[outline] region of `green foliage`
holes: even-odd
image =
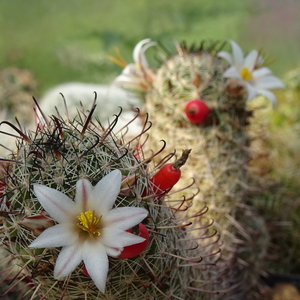
[[[231,38],[236,39],[249,14],[249,6],[250,0],[244,1],[229,0],[225,2],[200,0],[183,1],[148,1],[130,0],[126,1],[118,0],[112,2],[92,0],[88,1],[71,0],[53,1],[42,0],[36,1],[21,1],[13,0],[0,2],[0,19],[1,25],[4,29],[0,38],[0,63],[1,67],[15,66],[31,70],[38,79],[41,92],[56,84],[68,81],[82,81],[108,83],[120,72],[120,68],[107,59],[108,54],[112,54],[114,46],[120,48],[127,61],[131,61],[131,50],[139,40],[148,37],[158,40],[170,39],[185,40],[192,43],[197,39],[220,39]]]

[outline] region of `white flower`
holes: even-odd
[[[271,70],[266,67],[261,67],[264,60],[257,50],[252,50],[245,58],[241,49],[238,44],[233,41],[228,41],[231,43],[233,55],[225,51],[220,51],[218,54],[219,57],[226,59],[231,66],[224,72],[224,77],[229,78],[235,78],[239,79],[246,88],[248,93],[247,101],[251,100],[260,94],[268,98],[274,106],[276,102],[276,96],[268,89],[284,88],[284,84],[277,77],[273,76]]]
[[[114,81],[115,84],[119,84],[133,88],[139,90],[146,91],[153,78],[153,75],[149,67],[148,62],[144,54],[147,49],[152,46],[156,45],[156,42],[150,41],[152,40],[148,38],[140,41],[135,47],[133,53],[133,59],[134,63],[128,64],[123,70],[121,74]]]
[[[39,184],[34,184],[34,191],[40,203],[53,219],[59,223],[52,227],[48,228],[39,236],[33,241],[29,247],[38,248],[63,247],[57,259],[54,271],[54,278],[59,279],[68,275],[83,261],[90,276],[100,291],[105,292],[106,279],[109,265],[108,256],[116,257],[120,254],[124,247],[142,242],[145,239],[125,231],[141,222],[148,214],[145,209],[136,207],[124,207],[112,208],[120,190],[122,176],[120,170],[114,170],[103,178],[93,188],[89,181],[85,179],[79,180],[76,185],[76,195],[74,201],[59,191]]]

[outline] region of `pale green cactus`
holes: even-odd
[[[184,175],[178,186],[179,189],[187,184],[189,178],[193,177],[196,183],[192,188],[201,190],[195,197],[190,211],[198,210],[205,202],[209,208],[208,216],[214,220],[214,226],[220,234],[222,245],[222,255],[215,270],[220,276],[220,284],[214,287],[221,292],[221,299],[253,299],[259,278],[262,272],[269,239],[263,218],[259,216],[255,208],[251,207],[251,193],[259,187],[253,175],[249,162],[253,155],[247,127],[253,113],[246,103],[258,94],[265,95],[274,104],[276,99],[258,75],[265,76],[272,84],[269,88],[283,87],[282,81],[270,75],[270,70],[262,66],[263,60],[256,50],[251,51],[244,61],[243,55],[238,45],[232,41],[230,42],[234,51],[233,58],[229,53],[219,50],[224,46],[217,43],[209,45],[204,42],[198,47],[188,48],[185,44],[177,45],[177,53],[173,55],[165,55],[163,51],[158,50],[157,57],[163,58],[160,67],[154,69],[149,67],[144,52],[152,42],[148,39],[137,44],[135,51],[135,70],[132,64],[127,66],[122,75],[116,78],[116,84],[120,84],[127,88],[133,88],[144,93],[144,98],[141,105],[149,114],[153,124],[150,144],[154,147],[155,143],[151,138],[158,135],[166,141],[168,149],[179,149],[192,148],[192,154],[183,171]],[[197,124],[190,122],[184,110],[188,102],[195,99],[203,101],[209,109],[209,114],[204,121]],[[142,77],[145,82],[139,85],[142,80],[137,77]]]
[[[211,266],[219,257],[218,239],[211,227],[211,220],[205,217],[207,206],[199,205],[189,213],[193,196],[189,191],[186,199],[173,194],[172,201],[156,200],[148,181],[172,155],[168,154],[159,165],[151,167],[151,162],[158,153],[151,152],[144,150],[146,128],[139,135],[126,142],[123,135],[111,133],[117,118],[107,130],[92,119],[94,106],[89,114],[82,113],[73,120],[64,120],[61,116],[41,117],[37,130],[33,132],[17,131],[20,136],[17,145],[17,151],[12,153],[9,158],[3,159],[4,174],[1,180],[4,190],[1,196],[1,233],[0,238],[2,251],[0,265],[1,270],[0,274],[1,296],[10,295],[15,299],[189,299],[210,299],[210,287],[216,283],[211,276]],[[118,206],[143,207],[149,212],[148,217],[143,221],[150,234],[148,247],[136,257],[125,259],[110,257],[105,293],[100,292],[85,272],[82,263],[69,275],[61,280],[54,280],[53,271],[60,249],[55,248],[34,249],[29,246],[44,230],[48,230],[55,222],[45,211],[33,191],[33,184],[40,184],[62,192],[70,198],[74,199],[76,182],[81,178],[87,178],[93,185],[106,175],[117,168],[122,174],[121,190],[114,205]],[[150,191],[145,196],[145,190]]]

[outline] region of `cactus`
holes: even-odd
[[[190,213],[206,203],[209,208],[208,216],[214,220],[214,226],[220,234],[222,245],[222,256],[217,265],[216,272],[220,275],[221,283],[215,287],[221,291],[221,299],[253,299],[259,276],[262,272],[264,259],[268,244],[268,235],[263,218],[259,216],[255,208],[251,206],[251,192],[258,187],[249,164],[252,154],[251,146],[247,128],[253,112],[247,107],[247,102],[260,93],[266,96],[275,104],[275,96],[265,89],[262,81],[258,84],[257,71],[262,65],[262,57],[254,50],[248,55],[256,58],[253,70],[242,68],[239,73],[233,75],[233,66],[229,67],[224,58],[235,61],[227,54],[218,51],[219,43],[207,45],[203,42],[199,47],[194,46],[189,48],[184,44],[177,46],[177,55],[165,55],[162,51],[156,56],[164,58],[159,68],[151,70],[145,62],[145,44],[151,40],[144,40],[144,46],[134,51],[140,51],[139,71],[128,72],[116,79],[116,83],[129,88],[138,83],[137,75],[142,74],[144,80],[150,79],[136,90],[144,92],[144,102],[142,106],[149,114],[153,123],[151,146],[156,145],[152,138],[157,135],[167,141],[168,149],[184,149],[188,147],[192,149],[192,154],[184,168],[184,175],[177,188],[187,184],[186,179],[193,177],[196,183],[193,188],[201,191],[195,196]],[[194,106],[194,99],[200,100],[208,106],[209,114],[205,119],[197,110],[200,105]],[[283,87],[283,83],[272,77],[274,87]],[[262,69],[267,77],[271,72],[266,67]],[[242,56],[235,43],[231,42],[234,49]]]
[[[1,116],[2,120],[7,119],[12,121],[15,117],[26,124],[30,124],[33,118],[32,100],[32,96],[36,91],[37,85],[36,81],[30,71],[23,69],[11,68],[1,70],[0,75],[0,100]]]
[[[206,218],[207,206],[199,205],[190,213],[193,196],[176,198],[176,193],[172,192],[172,201],[164,201],[163,197],[156,195],[150,181],[154,173],[173,157],[173,153],[167,155],[158,163],[151,167],[151,163],[158,154],[163,152],[165,145],[156,153],[144,150],[147,128],[147,121],[140,135],[125,142],[123,134],[113,133],[113,128],[119,116],[105,129],[92,118],[95,105],[88,113],[83,112],[71,120],[62,118],[60,115],[47,118],[43,112],[35,132],[25,132],[11,125],[18,134],[17,151],[13,151],[9,157],[2,159],[1,186],[1,233],[0,238],[2,251],[0,265],[1,270],[0,274],[1,298],[11,294],[16,299],[195,299],[209,299],[212,292],[206,289],[215,284],[214,279],[210,277],[210,267],[218,258],[218,237],[211,228],[211,220]],[[135,257],[126,259],[110,256],[105,293],[99,291],[87,273],[82,263],[67,277],[60,280],[53,279],[53,270],[60,249],[55,248],[36,249],[28,246],[43,232],[48,230],[56,223],[44,210],[33,190],[33,184],[40,184],[59,191],[74,200],[76,182],[81,178],[87,178],[93,185],[107,174],[116,169],[120,170],[122,174],[121,190],[114,205],[118,207],[128,206],[145,208],[149,213],[147,218],[142,222],[149,232],[149,243],[145,250]]]
[[[11,68],[0,70],[0,121],[6,120],[12,122],[17,119],[19,124],[30,126],[34,116],[32,96],[36,92],[37,84],[31,72],[25,69]],[[4,130],[8,135],[2,135],[1,138],[0,156],[5,156],[10,152],[9,149],[13,149],[15,142],[11,135],[15,132],[8,127]],[[0,130],[3,131],[3,126]]]

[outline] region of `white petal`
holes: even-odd
[[[257,96],[257,90],[250,84],[246,82],[245,83],[247,90],[248,94],[247,101],[249,101],[253,99]]]
[[[105,247],[114,248],[118,249],[119,248],[123,248],[122,243],[120,243],[117,237],[118,236],[125,232],[119,229],[113,228],[105,227],[101,233],[101,236],[100,241]]]
[[[121,82],[125,82],[129,81],[134,80],[136,76],[137,70],[136,66],[133,64],[128,64],[123,70],[121,74],[114,79],[114,83]]]
[[[76,184],[76,196],[75,200],[76,202],[82,210],[82,211],[86,211],[89,199],[92,192],[92,187],[91,183],[87,180],[85,179],[80,179],[82,180],[78,180]]]
[[[158,43],[154,42],[149,42],[148,44],[143,47],[142,52],[140,52],[138,60],[138,62],[142,69],[143,68],[148,68],[148,61],[147,61],[145,56],[144,54],[147,49],[151,47],[156,45]]]
[[[82,254],[84,247],[84,245],[80,244],[74,244],[70,246],[63,247],[57,259],[56,264],[54,270],[54,277],[55,279],[59,279],[69,275],[79,264],[82,260]]]
[[[123,69],[122,74],[125,75],[130,75],[136,71],[136,69],[137,69],[135,64],[131,63],[129,64]]]
[[[118,257],[123,250],[123,248],[119,248],[107,247],[106,245],[106,251],[107,255],[114,257]]]
[[[143,242],[146,239],[141,237],[125,231],[115,228],[111,227],[111,228],[108,227],[103,230],[101,236],[101,243],[103,243],[106,247],[113,248],[122,248],[131,245]]]
[[[133,78],[126,78],[124,77],[117,81],[114,81],[114,84],[126,87],[127,88],[131,87],[129,88],[135,89],[139,91],[145,91],[145,85],[144,81],[140,78],[135,77],[137,78],[131,77]],[[133,118],[129,119],[132,120],[132,119]]]
[[[133,51],[133,59],[135,63],[140,63],[140,56],[143,55],[144,52],[143,47],[146,44],[151,42],[151,39],[149,38],[145,39],[144,39],[139,42],[135,47]]]
[[[248,69],[252,74],[252,72],[254,69],[257,59],[258,55],[258,51],[256,50],[252,50],[246,57],[244,63],[244,67],[248,68]]]
[[[42,206],[49,214],[49,215],[59,223],[66,222],[69,218],[73,216],[74,210],[76,204],[68,197],[59,191],[39,184],[34,184],[34,192]]]
[[[118,84],[116,83],[123,84],[129,82],[132,80],[134,80],[134,78],[132,78],[127,75],[121,74],[122,75],[117,76],[114,81],[114,84]]]
[[[93,281],[94,283],[100,291],[104,293],[105,291],[106,281],[108,270],[108,259],[105,248],[102,244],[97,244],[93,243],[89,248],[87,243],[86,247],[86,251],[84,251],[83,256],[83,260],[88,273]]]
[[[232,40],[229,40],[230,43],[232,47],[233,57],[234,64],[238,69],[242,67],[244,60],[243,52],[242,51],[238,44]]]
[[[230,65],[233,65],[233,62],[231,54],[225,51],[221,51],[217,53],[217,56],[226,60],[227,60]]]
[[[121,83],[119,82],[123,83],[121,82],[126,81],[128,80],[128,77],[123,75],[124,74],[122,74],[118,76],[114,79],[113,83],[114,81],[114,84]]]
[[[69,245],[73,244],[76,241],[77,237],[75,233],[70,230],[69,226],[65,224],[59,224],[54,226],[50,227],[42,232],[29,246],[31,248],[43,248],[60,247]]]
[[[122,176],[120,170],[114,170],[100,180],[94,188],[91,194],[90,201],[92,203],[88,204],[91,205],[95,211],[97,215],[106,215],[107,213],[112,207],[120,191]]]
[[[258,79],[258,78],[267,76],[268,75],[272,74],[272,72],[269,68],[265,67],[264,67],[257,69],[252,72],[253,77]]]
[[[111,210],[105,215],[103,217],[103,221],[105,225],[105,227],[109,227],[111,226],[119,229],[126,230],[138,224],[147,217],[148,213],[147,209],[136,207],[119,207],[121,208],[116,208]]]
[[[226,78],[237,78],[241,79],[241,77],[237,69],[233,66],[232,66],[226,70],[223,75]]]
[[[276,77],[274,76],[269,75],[269,76],[262,77],[258,79],[255,79],[255,87],[258,89],[268,89],[283,88],[285,87],[282,81]]]
[[[260,94],[264,96],[268,99],[269,99],[272,104],[273,109],[274,108],[276,104],[276,99],[275,95],[271,92],[266,90],[258,90],[258,94]]]

